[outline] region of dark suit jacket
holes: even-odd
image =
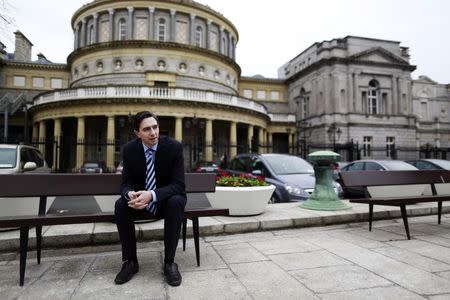
[[[183,149],[181,143],[171,138],[160,136],[158,143],[154,164],[155,166],[156,186],[155,193],[160,204],[173,195],[183,195],[186,199],[184,177],[184,170]],[[126,199],[125,196],[129,191],[137,191],[145,189],[146,168],[146,161],[143,147],[141,139],[134,139],[125,145],[123,151],[123,161],[122,182],[121,191],[122,199]]]

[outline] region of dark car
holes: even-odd
[[[388,170],[392,171],[407,170],[417,170],[417,168],[403,161],[399,160],[358,160],[350,163],[343,167],[340,172],[357,171],[381,171]],[[344,191],[344,198],[361,198],[365,197],[363,188],[354,187],[350,188],[345,187],[340,180],[337,181],[341,184]]]
[[[267,182],[276,186],[276,188],[271,198],[271,203],[280,202],[299,201],[308,199],[315,186],[315,179],[313,166],[303,159],[296,156],[285,154],[238,154],[230,163],[230,167],[227,171],[235,175],[246,174],[251,174],[255,176],[263,176]],[[341,194],[342,190],[340,186],[337,182],[333,182],[336,193]]]
[[[197,162],[196,166],[193,170],[193,172],[202,173],[218,173],[220,170],[219,166],[215,162],[209,161],[200,161],[198,162]]]
[[[414,166],[420,170],[433,170],[437,169],[450,170],[450,161],[438,159],[421,159],[417,160],[407,160],[406,162]]]
[[[103,169],[100,162],[84,162],[80,169],[80,173],[103,173]]]

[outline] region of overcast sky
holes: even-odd
[[[286,0],[246,0],[197,0],[222,14],[234,23],[240,34],[240,39],[237,46],[237,61],[242,69],[242,75],[249,76],[260,74],[266,77],[276,78],[278,68],[314,43],[350,35],[400,41],[402,46],[410,47],[411,63],[418,66],[412,78],[425,75],[440,83],[450,84],[450,1],[444,0],[372,0],[368,1],[354,0],[304,0],[300,1]],[[51,61],[65,63],[68,55],[73,49],[73,36],[70,23],[73,13],[89,0],[0,0],[9,2],[9,6],[0,7],[9,17],[14,19],[14,23],[5,30],[4,25],[0,33],[0,39],[7,47],[7,52],[14,52],[14,37],[12,32],[18,29],[33,43],[33,61],[40,51]]]

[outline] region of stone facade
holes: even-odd
[[[20,32],[16,32],[16,48],[14,54],[7,53],[1,43],[0,70],[0,107],[7,105],[20,94],[26,95],[33,142],[39,145],[55,170],[68,171],[77,170],[85,160],[101,160],[112,170],[120,159],[121,146],[132,136],[128,128],[129,117],[141,109],[153,110],[160,118],[162,132],[184,142],[187,169],[191,169],[199,160],[217,160],[225,154],[231,159],[236,153],[250,151],[299,153],[299,145],[309,145],[329,149],[352,142],[360,144],[362,157],[393,158],[387,146],[397,148],[398,158],[417,157],[418,152],[405,150],[425,146],[449,147],[450,129],[449,85],[439,84],[424,76],[412,81],[411,72],[416,68],[409,63],[408,48],[400,46],[400,42],[350,36],[314,44],[278,69],[279,78],[273,79],[260,76],[242,77],[235,51],[239,36],[236,27],[220,13],[193,1],[121,1],[95,0],[75,11],[72,21],[74,47],[65,64],[54,64],[40,54],[35,62],[31,60],[31,42]],[[23,113],[19,111],[8,119],[15,131],[28,130]],[[348,159],[345,149],[341,148],[344,159]]]

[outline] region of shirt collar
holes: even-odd
[[[158,144],[156,144],[151,147],[150,148],[152,151],[152,152],[156,152]],[[142,142],[143,147],[144,151],[145,154],[148,148],[149,149],[149,147],[145,144]]]

